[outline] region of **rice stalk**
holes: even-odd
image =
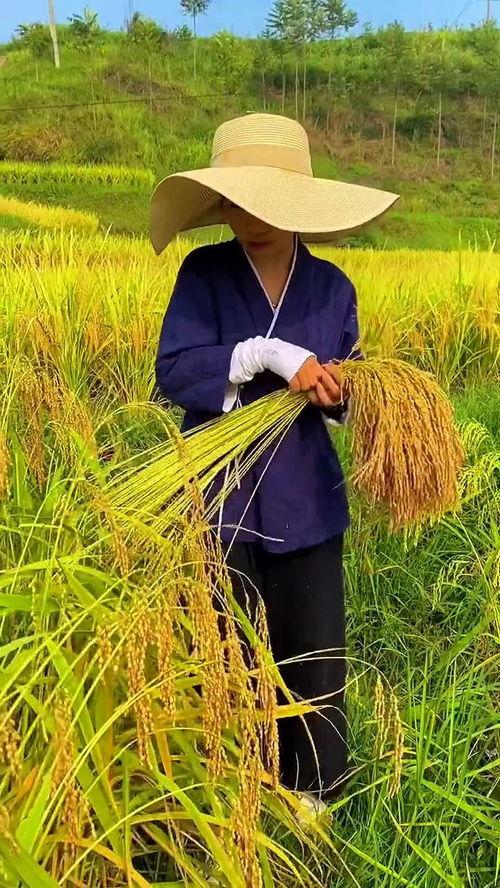
[[[82,833],[82,824],[84,817],[90,817],[86,800],[78,784],[75,772],[75,763],[77,759],[75,732],[73,724],[71,701],[66,691],[60,688],[57,693],[54,712],[55,727],[52,740],[54,760],[51,783],[51,791],[53,797],[62,793],[62,804],[58,814],[60,823],[66,827],[67,832],[65,837],[70,841],[65,841],[62,848],[56,846],[52,855],[52,875],[59,878],[59,884],[65,884],[64,874],[75,861],[77,852],[75,843]]]
[[[11,464],[11,460],[6,436],[4,432],[0,430],[0,501],[8,498],[9,492],[9,471]]]
[[[251,689],[248,685],[241,699],[238,711],[238,733],[241,745],[238,772],[239,793],[233,810],[232,827],[234,846],[242,871],[246,887],[251,888],[261,888],[262,878],[256,850],[256,836],[261,806],[261,787],[263,775],[261,757],[260,737],[254,713],[254,699]]]
[[[285,431],[304,407],[304,398],[291,396],[288,392],[278,392],[230,414],[221,420],[216,419],[197,430],[184,436],[180,446],[177,433],[173,431],[171,440],[150,450],[138,469],[134,460],[123,466],[119,474],[109,484],[107,492],[117,520],[127,525],[131,516],[149,524],[160,534],[193,511],[193,484],[195,479],[200,492],[204,493],[219,474],[238,456],[248,450],[240,466],[242,475],[276,437]],[[238,481],[233,472],[224,493],[233,488]],[[220,496],[213,499],[209,516],[218,508]]]
[[[392,774],[389,789],[389,798],[395,797],[399,792],[401,785],[402,771],[404,751],[404,732],[397,698],[393,690],[391,690],[390,698],[391,710],[391,724],[393,735],[394,748],[392,759]]]

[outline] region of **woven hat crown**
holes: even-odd
[[[223,123],[217,130],[214,136],[211,163],[211,167],[265,166],[278,168],[312,177],[312,169],[309,143],[306,131],[298,122],[279,115],[269,114],[250,114]]]

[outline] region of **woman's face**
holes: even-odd
[[[225,220],[232,230],[237,239],[250,255],[270,257],[286,252],[292,247],[294,236],[292,232],[280,230],[253,216],[227,199],[223,197],[223,208]]]

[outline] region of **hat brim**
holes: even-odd
[[[267,166],[240,166],[207,168],[175,174],[160,182],[153,195],[150,208],[150,236],[156,253],[160,254],[177,233],[206,226],[224,223],[220,196],[228,199],[258,218],[277,228],[298,233],[305,240],[323,242],[357,231],[384,214],[398,200],[399,195],[360,185],[318,178]]]

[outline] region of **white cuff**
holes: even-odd
[[[225,390],[225,394],[223,404],[223,412],[228,414],[232,410],[237,400],[239,386],[233,383],[229,383]]]
[[[315,357],[314,353],[299,346],[277,339],[265,340],[264,353],[264,357],[265,367],[269,370],[280,376],[288,382],[293,378],[304,363],[310,357]]]
[[[326,424],[330,426],[339,427],[347,425],[349,423],[352,411],[351,399],[350,398],[345,409],[340,415],[340,419],[336,419],[323,412],[323,418]]]

